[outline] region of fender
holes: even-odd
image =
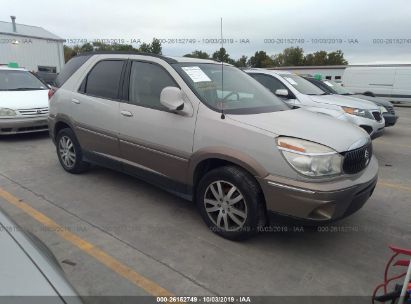
[[[192,182],[194,178],[194,173],[198,165],[203,161],[209,159],[216,159],[225,160],[233,163],[245,169],[249,172],[254,176],[263,178],[267,176],[268,174],[264,167],[253,158],[249,155],[245,153],[231,148],[225,147],[220,147],[208,147],[197,151],[190,157],[189,164],[188,181]]]

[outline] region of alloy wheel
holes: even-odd
[[[67,136],[63,136],[60,138],[59,145],[59,151],[61,159],[66,167],[68,168],[72,168],[75,164],[76,160],[76,155],[74,145],[71,139]]]
[[[204,206],[208,216],[213,223],[220,229],[227,231],[236,231],[242,228],[247,218],[247,205],[244,197],[237,187],[229,182],[221,180],[219,180],[210,184],[205,191],[204,200]]]

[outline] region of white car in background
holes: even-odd
[[[250,69],[245,71],[271,91],[274,94],[281,98],[289,105],[296,108],[303,107],[308,110],[325,114],[344,121],[350,122],[364,129],[373,139],[382,135],[385,127],[385,122],[379,107],[374,103],[356,98],[329,94],[325,92],[307,80],[295,74],[285,71],[280,71],[260,69]]]
[[[21,133],[26,133],[44,131],[48,130],[48,125],[47,118],[49,109],[48,100],[48,86],[27,70],[19,68],[0,67],[0,135],[5,135]]]

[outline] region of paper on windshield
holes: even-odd
[[[324,81],[325,84],[331,87],[333,87],[333,84],[327,81]]]
[[[192,82],[211,82],[211,79],[202,71],[200,67],[196,66],[191,66],[189,67],[182,67],[182,68],[187,75],[194,81]]]
[[[284,77],[290,84],[294,85],[298,85],[297,82],[295,82],[292,78],[288,77]]]

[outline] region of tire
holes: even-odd
[[[198,185],[196,193],[196,202],[202,217],[204,221],[210,230],[223,237],[232,240],[243,240],[252,236],[257,233],[258,227],[265,219],[265,206],[262,193],[256,181],[249,173],[238,167],[234,166],[224,166],[210,171],[203,176]]]
[[[68,128],[66,128],[59,131],[56,138],[56,150],[58,157],[60,163],[66,172],[76,174],[84,172],[90,168],[90,164],[84,161],[83,160],[82,150],[80,145],[73,131]]]

